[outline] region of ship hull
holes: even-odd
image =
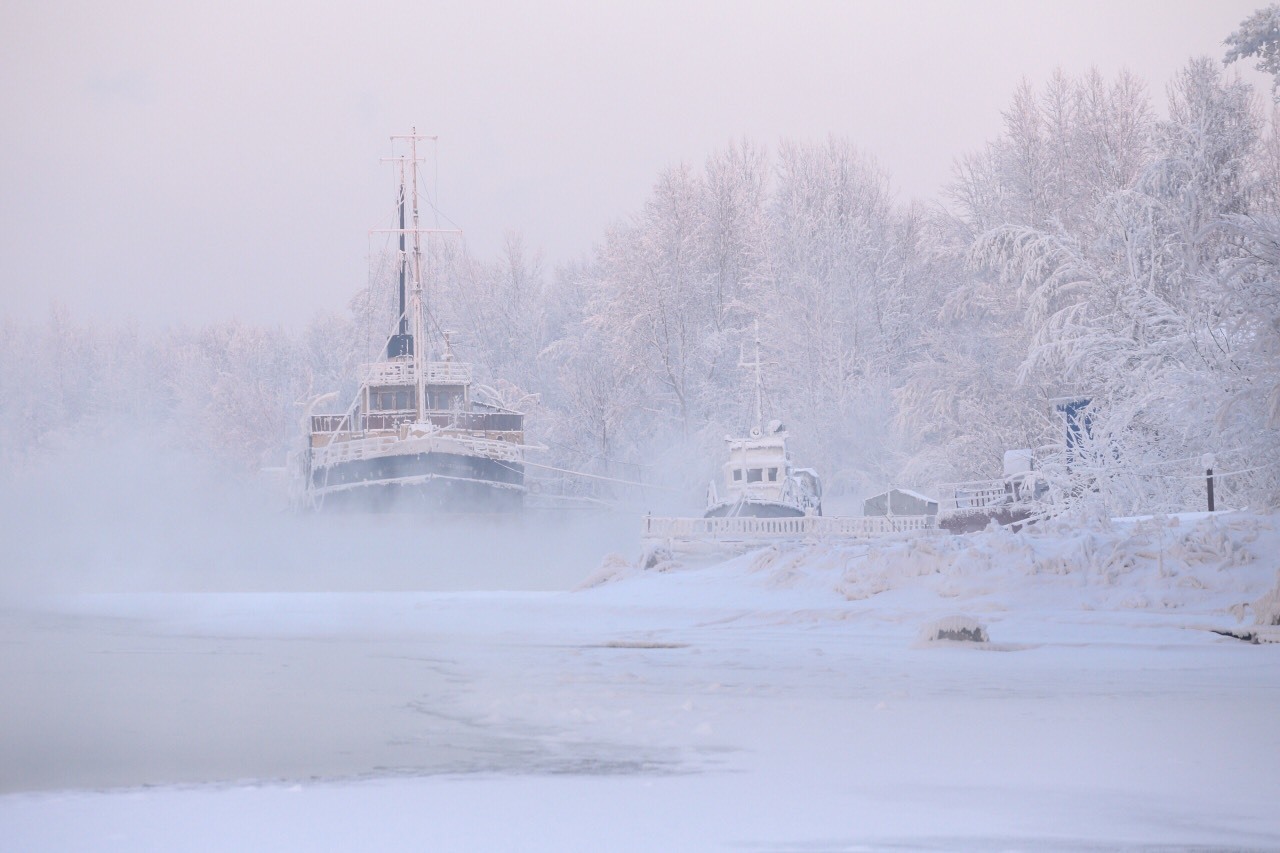
[[[311,470],[308,490],[311,504],[319,509],[348,509],[366,511],[398,511],[444,513],[485,513],[518,511],[522,508],[525,491],[523,464],[484,457],[435,451],[392,454],[341,462]]]

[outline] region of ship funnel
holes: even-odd
[[[404,356],[412,356],[414,352],[414,344],[413,335],[401,333],[390,336],[387,346],[387,358],[394,358]]]

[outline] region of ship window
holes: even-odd
[[[396,408],[400,410],[405,410],[409,408],[409,395],[407,391],[401,391],[396,393]]]
[[[747,474],[747,483],[761,482],[763,473],[762,469],[756,468],[748,469]]]
[[[778,470],[775,466],[768,469],[768,480],[771,482],[776,482],[777,480]]]
[[[428,391],[426,399],[429,409],[435,411],[448,411],[461,408],[462,404],[462,395],[453,391]]]
[[[736,482],[741,480],[743,473],[741,469],[733,469],[733,480]]]

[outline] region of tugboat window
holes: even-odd
[[[771,482],[776,482],[777,480],[778,468],[768,468],[768,480]]]
[[[733,479],[735,482],[742,480],[742,470],[736,468],[733,472]]]
[[[401,391],[396,393],[396,408],[400,410],[405,410],[409,408],[409,396],[407,391]]]
[[[762,480],[763,469],[748,469],[747,474],[747,482],[750,483],[763,481]]]

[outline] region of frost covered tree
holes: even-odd
[[[1079,79],[1056,73],[1041,94],[1024,83],[1004,114],[1005,132],[982,151],[961,159],[947,195],[951,207],[931,217],[929,248],[933,260],[934,325],[923,332],[924,345],[913,358],[897,394],[899,424],[923,439],[905,468],[913,477],[956,480],[986,478],[998,472],[1002,450],[1019,447],[1048,449],[1063,432],[1050,400],[1077,393],[1076,381],[1054,367],[1041,370],[1028,358],[1042,343],[1032,322],[1034,293],[1009,274],[1008,261],[1031,235],[1091,245],[1099,238],[1098,203],[1133,184],[1152,155],[1155,124],[1143,85],[1123,72],[1109,83],[1094,70]]]
[[[999,134],[979,151],[961,156],[941,204],[899,205],[888,176],[849,139],[780,143],[772,153],[746,139],[712,152],[702,163],[662,169],[642,205],[608,229],[588,255],[552,270],[514,233],[493,257],[473,257],[457,239],[428,240],[425,281],[436,341],[447,331],[455,357],[472,362],[485,393],[528,413],[529,439],[548,448],[536,464],[597,475],[583,493],[605,498],[619,482],[660,476],[694,500],[721,460],[723,436],[752,426],[753,374],[738,365],[758,319],[765,362],[766,416],[787,423],[796,462],[820,469],[830,495],[998,476],[1003,450],[1034,447],[1061,497],[1099,501],[1115,512],[1200,506],[1199,454],[1219,452],[1224,503],[1280,504],[1280,389],[1280,106],[1261,113],[1248,85],[1228,79],[1216,62],[1194,59],[1168,86],[1168,119],[1157,120],[1145,85],[1130,74],[1055,74],[1040,88],[1025,83],[1013,93]],[[0,464],[7,467],[77,431],[112,421],[152,425],[174,441],[247,469],[279,463],[298,440],[304,404],[324,391],[339,390],[339,411],[355,393],[359,365],[378,358],[394,326],[399,254],[375,254],[368,282],[342,315],[319,316],[299,330],[221,323],[194,329],[83,328],[59,310],[45,324],[0,326]],[[1090,398],[1089,428],[1069,455],[1057,400]],[[1271,56],[1257,26],[1231,44],[1239,56]]]
[[[665,168],[641,214],[626,226],[615,230],[606,237],[604,258],[609,281],[616,285],[618,298],[612,305],[614,324],[623,331],[638,367],[650,377],[657,395],[654,401],[664,403],[686,436],[694,426],[702,384],[715,372],[716,356],[704,332],[715,323],[717,290],[707,276],[707,266],[700,237],[703,213],[701,181],[686,164]]]
[[[1242,367],[1237,351],[1257,338],[1240,320],[1257,309],[1222,277],[1241,256],[1239,235],[1224,226],[1250,211],[1259,123],[1245,85],[1228,81],[1208,59],[1189,63],[1170,86],[1169,121],[1158,123],[1150,160],[1134,182],[1098,195],[1084,227],[1055,218],[1040,226],[1011,223],[987,230],[975,240],[971,256],[978,267],[993,272],[1011,287],[1022,304],[1028,346],[1018,373],[1019,384],[1048,390],[1061,381],[1092,400],[1090,439],[1094,446],[1086,464],[1077,461],[1071,493],[1101,492],[1118,512],[1159,505],[1184,506],[1193,484],[1161,482],[1152,473],[1161,463],[1238,443],[1264,425],[1227,429],[1220,413],[1231,410],[1232,388],[1239,390]]]
[[[768,159],[763,149],[744,139],[708,156],[704,169],[701,223],[706,250],[702,254],[713,289],[711,316],[714,331],[719,335],[731,329],[744,327],[750,312],[746,301],[748,289],[762,278],[767,262],[766,252]]]
[[[1227,64],[1247,57],[1257,56],[1257,69],[1274,77],[1273,95],[1280,103],[1280,4],[1272,4],[1257,11],[1243,21],[1238,29],[1227,37],[1224,42],[1229,48],[1223,61]]]
[[[904,257],[888,179],[880,167],[844,139],[833,138],[822,144],[783,144],[778,155],[776,186],[770,210],[770,260],[767,276],[754,288],[753,301],[766,344],[778,361],[777,414],[789,422],[802,452],[824,460],[829,476],[837,483],[854,479],[849,467],[862,439],[854,425],[872,404],[891,356],[886,334],[896,315],[896,292]]]

